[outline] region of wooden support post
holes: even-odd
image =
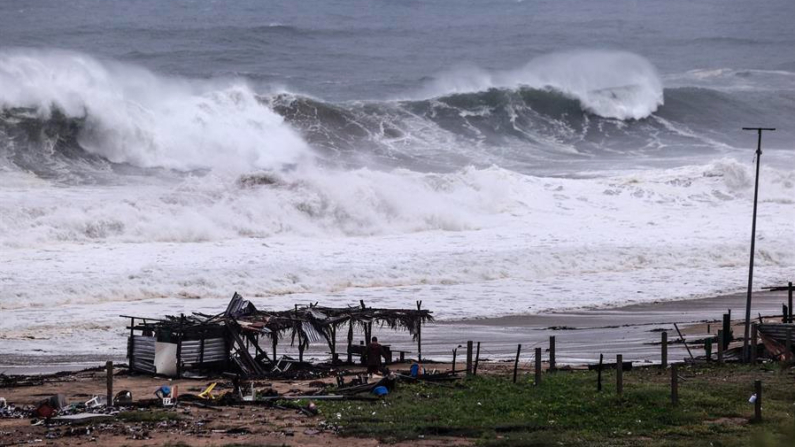
[[[712,340],[708,338],[705,342],[706,361],[711,363],[712,345]]]
[[[678,395],[678,369],[676,364],[671,364],[671,401],[672,405],[677,406],[679,402]]]
[[[400,361],[401,363],[405,363],[405,351],[400,351]]]
[[[601,393],[602,387],[602,381],[603,359],[603,354],[600,354],[599,362],[597,370],[597,391]]]
[[[183,331],[184,323],[185,319],[184,314],[181,314],[180,319],[179,330],[179,334],[177,344],[176,360],[177,362],[177,377],[179,380],[182,376],[182,347]]]
[[[719,329],[718,334],[718,341],[717,362],[722,365],[724,361],[723,356],[724,351],[723,338],[723,331]]]
[[[349,319],[348,324],[349,328],[348,332],[347,341],[347,363],[350,364],[352,363],[352,352],[351,354],[353,339],[353,321]]]
[[[477,344],[475,357],[473,369],[473,375],[477,375],[477,373],[479,365],[479,359],[480,347],[481,343],[480,340]]]
[[[513,375],[513,383],[516,383],[517,378],[518,366],[520,356],[521,348],[521,344],[518,344],[517,352],[514,366]]]
[[[709,335],[711,332],[711,325],[709,324],[707,324],[707,331]]]
[[[420,319],[417,330],[417,337],[418,357],[418,361],[421,362],[422,360],[422,345],[421,340],[422,320]],[[420,311],[421,309],[422,301],[418,301],[416,302],[417,306],[417,310]]]
[[[452,370],[452,374],[456,372],[456,364],[457,348],[453,349]]]
[[[556,341],[555,336],[549,336],[549,371],[556,371]]]
[[[616,380],[617,392],[618,396],[622,396],[623,392],[623,354],[618,354],[616,358],[617,359],[616,368]]]
[[[467,342],[466,367],[466,375],[468,376],[472,374],[473,347],[473,343],[471,340]]]
[[[792,353],[792,328],[787,328],[786,333],[785,346],[787,353],[787,357],[790,357]]]
[[[130,329],[130,333],[128,347],[129,369],[135,372],[135,363],[134,359],[135,343],[134,333],[135,319],[131,317]]]
[[[782,304],[782,323],[787,323],[788,319],[788,308],[786,304]]]
[[[761,380],[756,380],[754,384],[755,386],[755,390],[756,398],[754,404],[754,422],[762,422],[762,384]]]
[[[298,338],[299,344],[298,348],[299,352],[299,362],[303,364],[303,360],[304,346],[303,337],[299,334]]]
[[[106,370],[107,378],[106,376],[107,386],[107,406],[112,408],[113,404],[113,361],[106,361]]]
[[[789,281],[788,286],[788,307],[789,313],[788,318],[788,322],[791,323],[793,322],[793,283]]]
[[[752,364],[756,364],[757,360],[757,331],[758,331],[757,324],[752,324],[751,331],[751,353],[750,360]]]
[[[330,348],[332,360],[332,364],[336,363],[338,360],[338,356],[336,350],[336,327],[332,326],[330,328],[331,341],[330,344]]]
[[[668,358],[667,354],[668,350],[667,348],[668,344],[668,336],[667,331],[663,331],[661,335],[661,369],[665,370],[668,365]]]
[[[272,347],[273,359],[274,365],[278,363],[277,356],[278,332],[273,332],[271,333],[272,339]]]
[[[720,339],[722,346],[724,350],[727,348],[731,339],[731,326],[730,313],[728,313],[723,315],[722,339]]]
[[[535,348],[535,385],[540,386],[542,379],[542,350],[539,346],[539,348]]]

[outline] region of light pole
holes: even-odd
[[[759,180],[760,164],[760,160],[762,152],[761,147],[762,131],[775,131],[775,128],[763,128],[759,127],[753,128],[745,128],[744,126],[743,130],[750,130],[757,131],[758,135],[758,144],[756,152],[756,171],[754,197],[750,256],[748,285],[746,307],[743,346],[743,361],[747,363],[751,358],[749,350],[750,322],[752,295],[753,274],[754,260],[757,207]]]

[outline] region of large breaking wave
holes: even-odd
[[[431,230],[477,229],[527,206],[524,197],[544,196],[546,189],[537,187],[538,178],[526,174],[570,172],[593,177],[598,171],[627,172],[642,160],[682,157],[690,164],[694,153],[714,155],[729,147],[713,116],[743,118],[744,97],[730,92],[683,86],[663,90],[656,72],[643,58],[625,53],[572,53],[540,57],[518,71],[473,74],[442,74],[405,99],[332,102],[289,92],[256,90],[240,79],[190,80],[160,76],[142,69],[69,52],[0,51],[0,83],[10,88],[0,89],[0,173],[3,177],[0,224],[4,245],[25,246],[58,241],[191,242],[247,237],[265,237],[281,233],[353,236]],[[735,192],[723,191],[708,200],[719,201],[734,197]],[[716,108],[715,114],[703,117],[705,108]],[[691,201],[688,193],[674,200]],[[601,196],[601,184],[592,193]],[[789,92],[779,93],[785,103]]]
[[[664,90],[655,69],[640,56],[619,52],[573,52],[540,57],[518,70],[492,72],[476,69],[458,69],[429,79],[403,99],[331,102],[299,94],[252,88],[242,79],[191,80],[159,76],[141,68],[68,52],[21,50],[0,51],[0,167],[6,170],[21,169],[44,177],[83,181],[155,168],[189,171],[213,169],[243,172],[259,169],[282,169],[315,162],[344,167],[408,168],[412,170],[449,172],[468,166],[488,167],[494,164],[523,172],[538,172],[584,160],[592,167],[618,158],[626,163],[697,153],[713,153],[728,145],[718,123],[709,122],[725,110],[744,110],[744,97],[703,88],[680,87]],[[734,112],[744,117],[757,111]]]

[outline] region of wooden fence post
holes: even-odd
[[[479,364],[479,359],[480,347],[481,343],[480,340],[477,344],[475,357],[473,369],[473,375],[477,376],[477,372]]]
[[[676,364],[671,364],[671,401],[672,405],[677,406],[679,401],[678,396],[678,369]]]
[[[668,365],[668,352],[667,348],[668,344],[668,336],[667,331],[663,331],[661,335],[661,369],[665,370]]]
[[[556,371],[556,340],[555,336],[549,336],[549,371]]]
[[[616,380],[617,392],[618,396],[622,396],[623,392],[623,354],[618,354],[616,358],[617,359],[616,370]]]
[[[723,314],[723,319],[722,336],[720,339],[721,344],[725,350],[728,346],[730,339],[731,335],[731,322],[730,317],[731,319],[730,313],[726,313],[728,314]]]
[[[455,373],[456,371],[456,364],[457,348],[453,349],[452,371],[452,373]]]
[[[540,386],[542,378],[541,371],[542,373],[541,359],[542,361],[542,348],[535,348],[535,385]]]
[[[468,376],[472,374],[472,357],[473,343],[471,340],[467,342],[466,367],[466,375]]]
[[[107,406],[112,408],[113,404],[113,361],[106,361],[106,370],[107,378],[106,376],[107,386]]]
[[[602,381],[603,359],[603,354],[600,354],[599,363],[597,369],[597,391],[601,393],[602,387]]]
[[[723,338],[723,331],[719,329],[718,334],[718,345],[717,360],[719,364],[723,364],[724,359],[723,358],[724,349]]]
[[[755,380],[755,389],[756,399],[754,403],[755,411],[754,422],[762,422],[762,411],[761,413],[762,405],[762,384],[761,380]]]
[[[788,286],[788,307],[789,309],[788,322],[791,323],[793,322],[793,283],[789,281]]]
[[[516,383],[517,377],[518,365],[520,356],[521,348],[521,344],[518,344],[517,352],[515,362],[513,373],[513,383]]]
[[[791,328],[787,328],[785,345],[787,352],[787,357],[790,357],[792,354],[792,330]]]

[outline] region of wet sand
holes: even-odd
[[[464,362],[466,341],[481,342],[481,360],[505,360],[515,358],[517,345],[522,344],[522,363],[532,362],[534,347],[542,347],[546,361],[549,336],[556,336],[557,362],[561,364],[579,364],[595,362],[602,353],[608,361],[621,353],[627,361],[651,363],[660,361],[660,330],[668,331],[669,342],[678,339],[673,323],[678,323],[687,340],[695,340],[707,337],[705,322],[719,322],[723,314],[731,308],[735,336],[742,336],[746,295],[741,293],[702,299],[635,304],[612,308],[575,310],[541,314],[433,323],[423,327],[422,338],[423,358],[449,362],[452,358],[452,350],[459,346],[457,361]],[[78,370],[110,360],[123,363],[124,358],[101,358],[97,356],[49,356],[13,357],[0,355],[0,371],[9,374],[31,374],[67,370]],[[788,294],[784,292],[754,292],[752,314],[754,320],[759,315],[780,315],[782,304],[786,303]],[[407,357],[416,358],[417,346],[406,333],[394,332],[386,328],[375,328],[374,334],[378,336],[381,342],[392,346],[393,351],[402,350],[408,351]],[[668,352],[670,361],[681,361],[689,355],[682,344],[670,344]],[[321,359],[327,357],[327,348],[323,343],[314,344],[306,354],[308,358]],[[294,349],[280,345],[279,354],[295,355]],[[691,347],[694,355],[704,355],[700,346]],[[340,339],[338,352],[345,352],[344,342]],[[716,334],[717,325],[713,325],[711,333]],[[356,343],[362,335],[356,334]]]
[[[609,359],[615,359],[615,354],[622,354],[625,360],[640,362],[660,362],[660,331],[667,330],[669,342],[678,339],[674,323],[678,324],[686,339],[695,340],[708,336],[705,325],[696,323],[720,322],[723,314],[731,310],[735,336],[742,336],[746,294],[742,293],[702,299],[636,304],[615,308],[583,310],[446,323],[432,325],[424,332],[424,348],[430,357],[437,353],[450,355],[450,350],[458,344],[465,345],[466,340],[481,341],[481,355],[491,359],[507,359],[515,357],[517,344],[521,343],[526,361],[531,361],[533,348],[541,347],[546,351],[550,336],[556,336],[556,358],[559,363],[579,364],[597,361],[600,353]],[[788,293],[784,292],[754,292],[752,304],[752,316],[755,322],[757,315],[780,315],[782,303],[786,303]],[[669,361],[680,361],[689,356],[683,344],[671,344],[668,350]],[[694,355],[704,355],[703,349],[690,347]],[[712,325],[711,331],[713,335],[718,331],[718,325]],[[544,351],[544,360],[549,355]]]

